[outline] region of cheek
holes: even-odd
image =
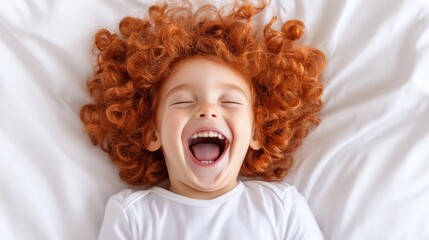
[[[253,129],[253,113],[250,111],[247,111],[243,112],[237,112],[236,114],[232,114],[231,117],[232,121],[231,122],[232,128],[235,132],[234,135],[239,136],[247,145],[247,141],[251,142],[250,141]]]
[[[180,137],[180,135],[187,120],[187,114],[181,111],[176,111],[172,110],[174,111],[165,111],[162,117],[161,121],[160,130],[163,138],[171,139],[172,138]]]

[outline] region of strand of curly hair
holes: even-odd
[[[155,185],[168,178],[167,170],[161,150],[153,152],[147,150],[146,134],[154,121],[160,86],[180,61],[195,56],[204,56],[218,59],[238,71],[249,80],[255,100],[254,107],[256,131],[261,138],[262,149],[256,151],[249,149],[240,172],[241,176],[260,178],[271,181],[283,179],[292,165],[293,161],[292,153],[307,135],[310,124],[317,125],[320,120],[317,115],[322,106],[321,98],[323,90],[319,77],[326,61],[324,54],[317,49],[295,43],[303,34],[305,24],[296,20],[291,20],[284,23],[280,30],[272,29],[276,16],[264,26],[262,39],[257,37],[258,30],[252,27],[252,17],[265,9],[267,4],[264,0],[259,8],[246,1],[236,3],[229,12],[225,14],[226,8],[218,9],[211,5],[207,5],[193,12],[189,2],[184,6],[153,5],[149,10],[149,17],[145,19],[126,17],[121,20],[118,35],[103,28],[96,33],[94,42],[97,53],[97,64],[92,77],[86,83],[93,102],[82,107],[80,114],[86,131],[94,143],[108,153],[113,162],[117,165],[121,179],[131,185]]]

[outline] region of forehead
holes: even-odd
[[[186,59],[179,63],[162,85],[161,92],[166,93],[173,89],[179,89],[189,87],[211,88],[221,86],[225,88],[241,90],[245,92],[250,92],[248,81],[246,79],[243,75],[223,62],[217,60],[201,57],[193,57],[195,58]]]

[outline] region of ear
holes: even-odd
[[[259,131],[258,132],[256,128],[255,130],[255,127],[254,127],[252,135],[252,138],[250,144],[250,148],[256,151],[260,149],[261,149],[262,145],[261,144],[260,138],[261,140],[261,135]]]
[[[150,130],[147,132],[146,137],[146,143],[148,144],[146,147],[148,150],[153,152],[159,150],[161,147],[161,138],[160,138],[158,133],[154,127],[152,126]]]

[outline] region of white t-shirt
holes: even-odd
[[[286,183],[272,183],[260,181],[239,181],[238,185],[233,189],[220,197],[209,200],[203,200],[193,199],[176,194],[160,187],[154,187],[148,190],[135,191],[127,189],[111,197],[108,203],[99,236],[99,240],[143,239],[154,240],[162,239],[171,240],[230,240],[245,239],[266,240],[286,239],[297,240],[302,239],[315,240],[324,239],[321,232],[304,198],[297,192],[296,188]]]

